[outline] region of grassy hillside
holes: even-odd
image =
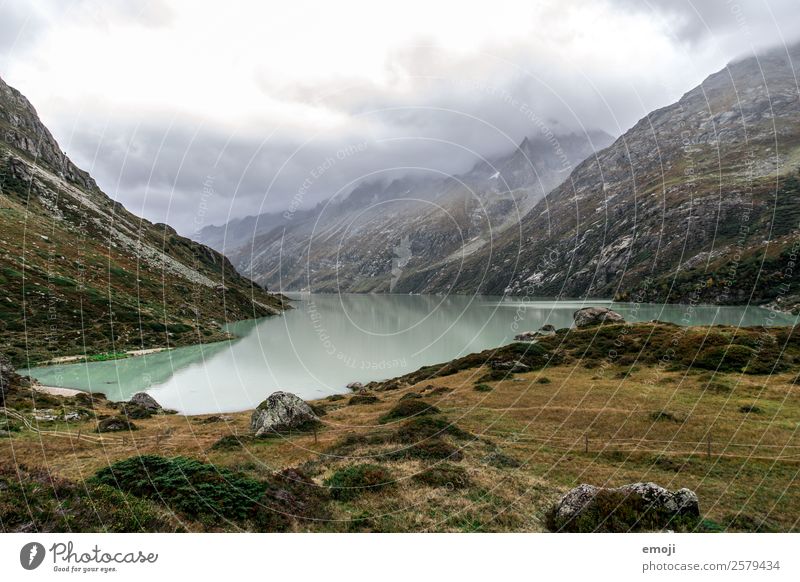
[[[229,336],[220,328],[224,322],[279,313],[285,307],[282,299],[239,275],[220,253],[180,236],[167,225],[153,224],[128,212],[123,206],[109,199],[86,173],[75,167],[62,152],[25,98],[0,80],[0,334],[3,351],[18,365],[29,365],[61,355],[103,353],[220,340]]]

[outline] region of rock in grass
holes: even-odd
[[[151,412],[156,412],[162,409],[161,405],[151,396],[144,392],[140,392],[133,395],[130,400],[130,403],[150,411]]]
[[[126,418],[118,416],[114,416],[102,420],[98,423],[97,432],[101,433],[110,432],[118,432],[123,431],[136,430],[137,428],[134,423]]]
[[[19,377],[16,373],[15,369],[8,358],[4,355],[0,353],[0,404],[5,403],[5,396],[13,384],[16,383]]]
[[[573,315],[576,327],[580,328],[599,325],[606,323],[625,323],[624,317],[620,314],[610,309],[603,307],[588,307],[577,310]]]
[[[697,494],[685,488],[672,492],[654,483],[634,483],[616,488],[604,488],[582,484],[566,493],[551,509],[546,518],[546,525],[551,531],[588,532],[602,531],[609,532],[644,531],[690,528],[699,520],[699,504]]]
[[[302,430],[319,422],[318,418],[309,405],[294,394],[280,391],[272,394],[256,408],[251,417],[251,428],[257,437],[277,433],[286,432],[292,430]]]

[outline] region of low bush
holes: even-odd
[[[74,482],[57,477],[46,470],[18,465],[4,464],[0,468],[0,531],[7,532],[170,532],[179,531],[181,527],[171,515],[152,503],[121,492],[115,488],[100,484]]]
[[[682,423],[682,419],[671,413],[666,411],[657,411],[650,413],[650,419],[655,422],[664,421]]]
[[[494,389],[491,385],[484,383],[480,383],[475,385],[473,389],[478,392],[490,392]]]
[[[376,403],[380,401],[379,398],[373,395],[355,395],[350,398],[347,404],[348,406],[361,405],[367,405]]]
[[[379,419],[379,423],[386,423],[395,420],[411,417],[426,415],[436,414],[440,412],[438,408],[423,401],[418,399],[401,401],[393,408]]]
[[[396,430],[393,436],[394,441],[408,444],[444,435],[449,435],[460,439],[469,440],[474,438],[472,434],[463,430],[456,425],[451,423],[446,419],[441,417],[421,416],[407,421]]]
[[[349,501],[367,493],[381,491],[394,486],[393,476],[390,471],[381,466],[372,464],[359,464],[340,469],[324,481],[325,486],[329,488],[330,496],[334,499],[341,501]]]
[[[471,482],[467,473],[463,468],[449,464],[442,464],[437,466],[427,468],[420,472],[414,475],[413,479],[418,482],[431,487],[443,487],[449,489],[462,489],[470,486]]]
[[[745,405],[738,408],[739,412],[746,414],[758,414],[763,413],[763,409],[755,405]]]
[[[463,459],[463,454],[459,449],[447,442],[439,438],[433,438],[415,443],[385,455],[392,460],[409,459],[432,460],[442,460],[459,461]]]

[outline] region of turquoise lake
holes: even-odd
[[[233,324],[228,327],[238,338],[232,341],[180,348],[154,354],[120,360],[44,367],[23,371],[47,385],[105,393],[111,400],[124,400],[139,391],[147,391],[165,407],[187,414],[230,412],[253,408],[275,390],[290,391],[307,400],[344,392],[346,384],[389,378],[466,354],[510,343],[518,332],[537,329],[548,322],[558,328],[571,327],[573,311],[585,306],[612,305],[607,301],[578,301],[526,300],[472,296],[345,295],[298,295],[293,309],[280,316]],[[741,326],[794,324],[796,319],[759,308],[671,305],[612,304],[629,321],[663,320],[685,325],[727,324]]]

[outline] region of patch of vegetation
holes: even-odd
[[[393,435],[393,439],[398,442],[408,444],[415,443],[419,441],[447,435],[460,439],[467,440],[471,440],[475,438],[471,433],[463,430],[443,417],[418,416],[406,422],[397,429]]]
[[[459,461],[463,459],[463,454],[461,450],[440,438],[431,438],[426,440],[420,441],[385,455],[392,460],[409,459],[432,460],[442,460]]]
[[[328,487],[332,498],[341,501],[350,501],[364,494],[382,491],[394,487],[394,478],[389,470],[379,465],[371,464],[357,464],[337,470],[334,474],[324,481],[325,486]]]
[[[681,423],[684,421],[678,417],[670,412],[661,410],[652,412],[649,416],[652,421],[657,422],[665,421],[670,422]]]
[[[438,408],[421,400],[414,399],[412,400],[401,401],[378,420],[381,424],[410,417],[437,414],[440,412]]]
[[[400,398],[401,401],[405,400],[416,399],[421,399],[422,395],[418,393],[414,392],[409,392],[405,394]]]
[[[418,482],[431,487],[443,487],[451,490],[458,489],[463,489],[471,486],[471,481],[466,470],[461,467],[450,464],[441,464],[434,467],[429,467],[414,475],[413,479]]]
[[[760,414],[764,412],[761,408],[755,405],[744,405],[738,408],[740,413],[747,414]]]
[[[211,450],[220,451],[226,451],[237,450],[243,448],[245,444],[253,442],[253,437],[242,435],[234,435],[225,435],[218,440],[211,446]]]
[[[726,531],[736,531],[754,533],[773,533],[781,531],[780,527],[772,520],[766,517],[758,515],[753,515],[739,512],[726,514],[721,520],[723,526]]]
[[[549,378],[545,377],[538,377],[536,381],[537,384],[550,384],[551,382],[551,380]]]
[[[0,466],[0,530],[7,533],[14,532],[171,532],[180,531],[181,527],[168,512],[161,510],[151,502],[139,499],[103,484],[79,483],[60,478],[43,469],[5,464]]]
[[[480,383],[475,385],[473,389],[478,392],[490,392],[494,389],[491,385],[484,383]]]
[[[498,450],[493,450],[484,457],[483,460],[486,464],[496,468],[517,468],[522,466],[522,464],[519,460],[504,453]]]
[[[185,457],[166,458],[154,455],[144,455],[119,461],[98,471],[89,482],[115,488],[135,496],[163,504],[171,510],[213,529],[225,526],[225,522],[231,522],[243,528],[261,531],[284,531],[292,527],[293,518],[319,517],[325,514],[325,497],[307,477],[297,470],[287,469],[262,482],[240,473]]]
[[[358,394],[351,397],[347,404],[348,406],[361,405],[367,405],[376,403],[380,401],[379,398],[373,395],[362,395]]]
[[[386,444],[390,439],[390,434],[386,432],[373,431],[368,433],[351,433],[344,436],[326,450],[324,454],[336,457],[345,457],[353,455],[357,451],[368,446]]]

